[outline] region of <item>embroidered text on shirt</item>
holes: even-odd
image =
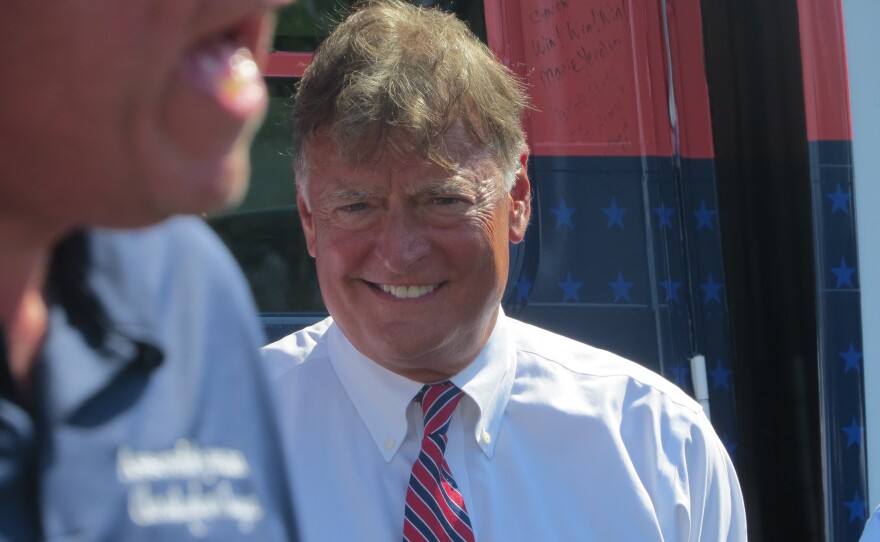
[[[247,478],[250,471],[249,465],[243,453],[231,448],[202,448],[181,438],[171,450],[147,451],[135,451],[125,445],[117,452],[117,477],[122,483],[133,484],[129,491],[128,502],[129,515],[135,524],[145,526],[164,524],[186,524],[193,537],[204,537],[208,532],[207,522],[226,519],[237,522],[239,530],[243,533],[251,532],[254,524],[263,517],[264,512],[257,496],[237,493],[231,480]]]

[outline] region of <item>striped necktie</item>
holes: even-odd
[[[413,466],[407,491],[403,535],[404,542],[427,541],[445,542],[450,541],[474,542],[474,536],[465,504],[444,457],[447,440],[446,434],[452,414],[464,394],[449,381],[425,386],[417,397],[422,405],[425,427],[419,456]]]

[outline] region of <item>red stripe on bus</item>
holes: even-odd
[[[805,112],[807,124],[807,136],[809,141],[832,140],[852,140],[850,116],[849,97],[842,5],[839,1],[817,0],[798,0],[800,38],[804,89]]]

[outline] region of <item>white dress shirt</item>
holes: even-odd
[[[860,539],[860,542],[880,542],[880,505],[873,511],[866,524]]]
[[[699,405],[677,387],[643,367],[611,354],[501,315],[486,346],[472,364],[450,380],[466,393],[451,420],[445,457],[466,503],[477,541],[746,541],[745,513],[738,481],[728,456]],[[281,399],[281,423],[288,457],[298,521],[303,541],[397,541],[402,537],[405,498],[411,468],[419,453],[423,425],[421,407],[412,400],[423,385],[388,371],[359,353],[330,318],[265,347],[264,352]]]

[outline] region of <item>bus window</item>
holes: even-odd
[[[273,47],[276,51],[295,52],[312,52],[352,4],[354,0],[298,0],[280,12],[278,19]],[[428,7],[436,7],[456,13],[458,17],[467,22],[474,33],[486,43],[486,34],[483,7],[483,0],[410,0],[411,3]]]

